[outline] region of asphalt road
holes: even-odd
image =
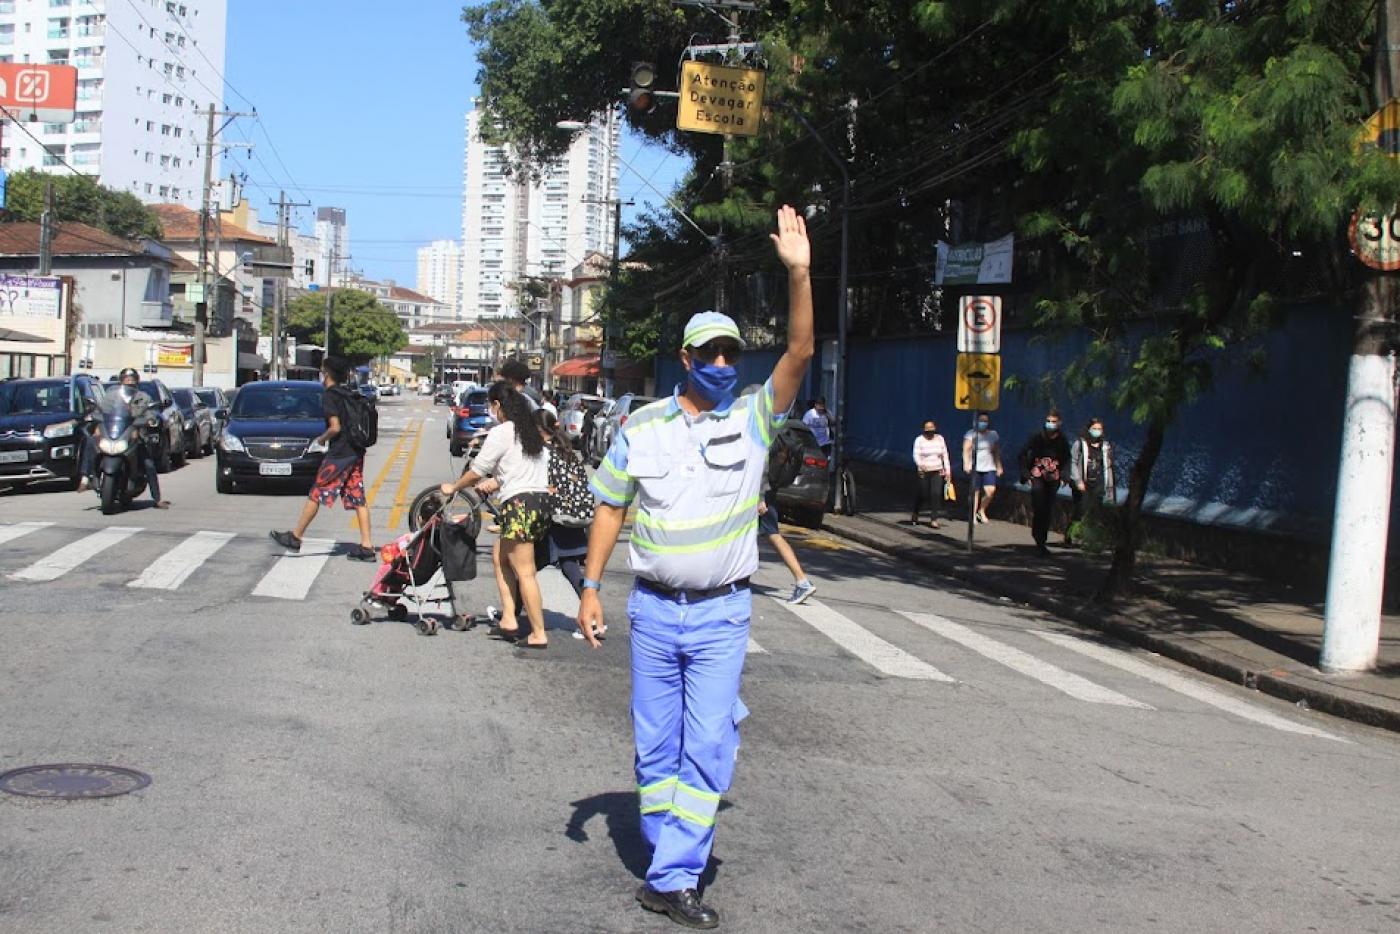
[[[475,632],[422,637],[404,623],[352,627],[347,619],[373,569],[336,555],[284,558],[265,532],[292,524],[300,495],[215,495],[211,458],[162,478],[172,509],[102,517],[91,494],[28,492],[0,497],[0,770],[55,761],[132,766],[153,776],[150,787],[125,797],[60,804],[0,794],[0,931],[409,931],[636,932],[674,929],[631,901],[646,858],[638,838],[628,716],[625,548],[604,580],[611,635],[600,652],[568,637],[575,602],[555,571],[547,579],[551,649],[524,654]],[[1395,931],[1400,924],[1400,742],[1396,737],[1272,701],[814,533],[793,536],[819,592],[800,613],[774,601],[791,579],[765,552],[743,697],[750,708],[735,785],[722,811],[708,897],[732,931],[1231,931]],[[377,541],[383,541],[415,492],[450,475],[443,409],[412,398],[383,401],[381,440],[369,460]],[[311,536],[353,542],[348,515],[322,512]],[[496,601],[486,573],[479,581],[482,605]]]

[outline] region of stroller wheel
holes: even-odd
[[[350,617],[352,624],[359,625],[367,625],[370,621],[370,614],[364,609],[358,607],[351,611]]]
[[[416,628],[421,635],[429,636],[436,635],[438,627],[436,620],[431,618],[422,618],[417,624]]]
[[[403,603],[396,603],[388,609],[388,618],[392,620],[401,622],[407,620],[409,613],[408,609]]]
[[[468,615],[456,615],[452,619],[448,626],[454,631],[461,632],[469,631],[477,625],[476,619]]]

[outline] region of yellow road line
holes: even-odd
[[[368,506],[372,507],[378,492],[391,470],[402,454],[402,449],[407,436],[407,431],[399,437],[397,442],[373,483],[368,490],[366,496]],[[353,515],[350,522],[352,528],[357,527]]]
[[[405,498],[408,494],[414,467],[423,435],[424,423],[420,422],[407,458],[399,484],[392,510],[388,521],[387,530],[392,531],[396,529],[406,505]]]

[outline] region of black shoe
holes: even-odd
[[[376,553],[375,549],[361,545],[357,545],[347,552],[347,556],[350,560],[367,561],[373,561],[376,557]]]
[[[1047,557],[1051,555],[1051,553],[1045,543],[1036,543],[1036,549],[1038,556]]]
[[[675,922],[683,926],[695,929],[712,929],[719,926],[719,916],[716,911],[702,903],[696,890],[690,888],[668,892],[661,892],[654,889],[649,885],[644,884],[637,890],[636,897],[643,907],[654,912],[665,913]]]
[[[300,551],[302,541],[289,531],[278,532],[274,531],[269,533],[271,538],[286,549],[295,553]]]

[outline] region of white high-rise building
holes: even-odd
[[[5,119],[0,161],[8,172],[29,168],[65,173],[64,161],[79,172],[93,174],[106,186],[131,193],[147,203],[178,202],[196,208],[202,197],[203,167],[202,147],[207,119],[199,110],[224,103],[205,88],[221,89],[225,62],[227,0],[9,0],[0,3],[0,62],[73,65],[78,71],[76,121],[68,124],[27,123],[23,130]]]
[[[458,297],[462,253],[460,243],[454,240],[437,240],[417,250],[417,292],[435,299],[454,309],[454,317],[461,318]]]
[[[349,273],[350,244],[349,231],[345,209],[333,207],[318,207],[316,216],[315,237],[320,245],[320,254],[316,267],[317,282],[322,285],[338,285]]]
[[[566,278],[591,253],[611,254],[613,234],[612,210],[607,200],[617,197],[619,127],[614,120],[600,118],[577,133],[567,153],[534,181],[506,176],[505,167],[510,160],[507,148],[485,144],[480,135],[482,112],[476,109],[467,114],[460,307],[463,318],[515,315],[520,305],[516,286],[527,278]],[[569,295],[564,296],[563,307],[570,307]]]

